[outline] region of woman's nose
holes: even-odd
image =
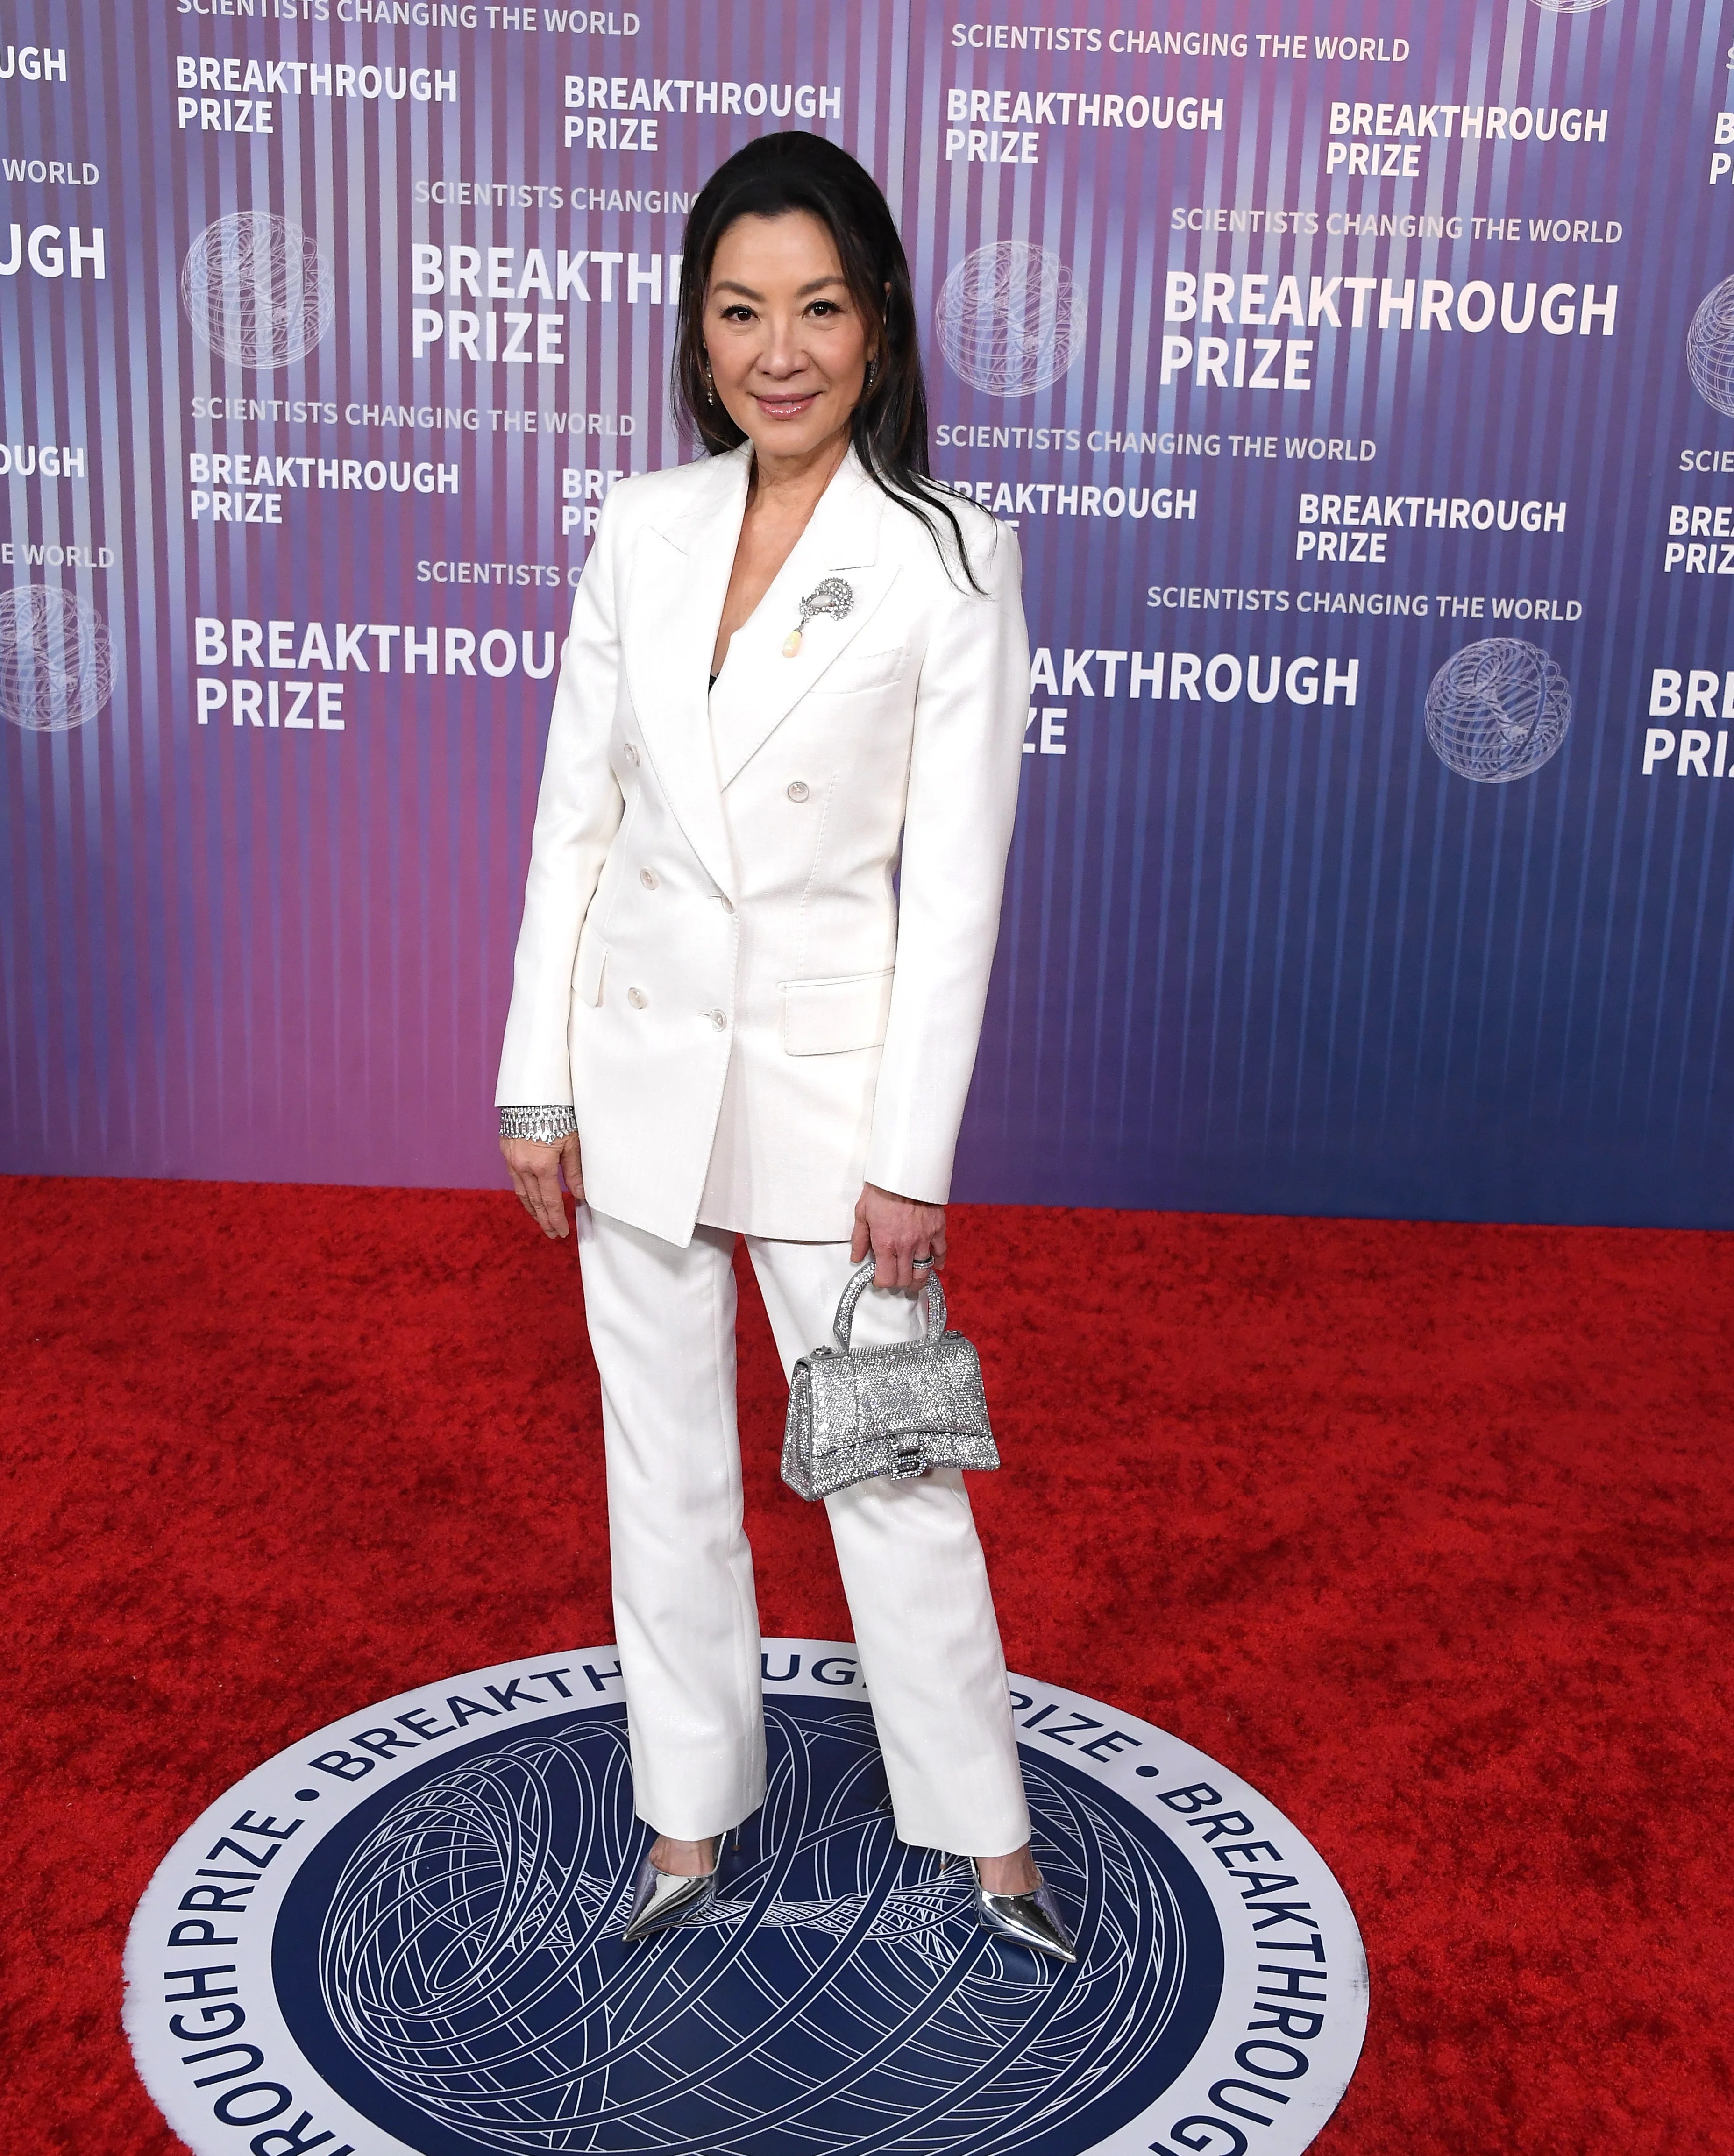
[[[800,372],[807,363],[807,357],[793,326],[777,326],[769,325],[767,340],[758,362],[761,371],[780,378]]]

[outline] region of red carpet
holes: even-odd
[[[1344,1881],[1367,1938],[1374,1985],[1367,2051],[1321,2156],[1576,2156],[1733,2148],[1726,1948],[1734,1924],[1728,1855],[1731,1239],[1683,1233],[1530,1229],[960,1209],[949,1277],[957,1321],[981,1342],[1010,1471],[975,1481],[1011,1665],[1126,1706],[1231,1763],[1294,1815]],[[482,1663],[609,1637],[593,1381],[582,1348],[572,1246],[546,1246],[504,1195],[11,1179],[0,1183],[0,1404],[8,1488],[5,1628],[15,1646],[0,2148],[151,2156],[177,2149],[133,2077],[118,2021],[121,1944],[135,1900],[167,1845],[212,1794],[296,1735],[383,1695]],[[818,1517],[777,1483],[779,1383],[755,1297],[742,1347],[749,1496],[766,1630],[825,1636],[846,1629]]]

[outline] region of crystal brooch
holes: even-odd
[[[808,619],[821,615],[841,621],[852,611],[854,597],[851,586],[844,580],[835,577],[825,578],[799,602],[800,620],[782,645],[782,655],[790,659],[798,655],[803,647],[804,629]]]

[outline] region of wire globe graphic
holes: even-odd
[[[1687,364],[1693,382],[1707,403],[1726,416],[1734,417],[1734,276],[1729,276],[1704,297],[1695,315],[1687,333]]]
[[[322,339],[334,318],[335,288],[331,266],[299,227],[285,218],[263,211],[242,211],[217,219],[196,237],[185,258],[180,280],[183,306],[196,334],[213,351],[242,366],[259,369],[277,368],[302,357]]]
[[[8,720],[23,730],[35,732],[68,732],[93,718],[110,697],[114,685],[111,647],[105,624],[95,608],[74,593],[44,586],[24,586],[0,594],[0,707]]]
[[[1470,644],[1454,654],[1434,675],[1426,696],[1425,728],[1429,741],[1445,766],[1461,778],[1484,783],[1504,783],[1531,775],[1552,757],[1565,740],[1573,711],[1569,685],[1561,668],[1540,648],[1519,639],[1494,638]]]
[[[979,391],[1002,398],[1026,396],[1054,382],[1069,369],[1083,348],[1084,317],[1070,270],[1052,252],[1023,241],[1006,241],[987,245],[968,254],[947,277],[935,310],[935,328],[945,359],[960,377]]]
[[[1531,0],[1531,3],[1547,12],[1562,14],[1584,14],[1596,11],[1609,4],[1609,0]]]
[[[965,1871],[895,1840],[869,1711],[783,1702],[767,1710],[772,1782],[762,1830],[714,1903],[652,1953],[623,1947],[618,1935],[642,1831],[633,1818],[624,1727],[583,1717],[494,1745],[432,1777],[382,1813],[352,1850],[331,1891],[317,1946],[318,1982],[327,2024],[372,2082],[466,2146],[529,2156],[653,2156],[702,2148],[705,2156],[848,2156],[868,2149],[934,2156],[960,2149],[1033,2150],[1096,2097],[1112,2099],[1163,2041],[1190,2046],[1179,1999],[1202,1949],[1133,1815],[1063,1766],[1027,1766],[1046,1871],[1081,1918],[1081,1964],[1057,1980],[978,1932]]]

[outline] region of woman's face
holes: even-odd
[[[864,321],[846,285],[834,242],[820,220],[805,211],[772,217],[741,216],[726,228],[716,248],[702,326],[716,396],[763,460],[806,459],[845,431],[864,388],[866,364],[876,354],[875,326]]]

